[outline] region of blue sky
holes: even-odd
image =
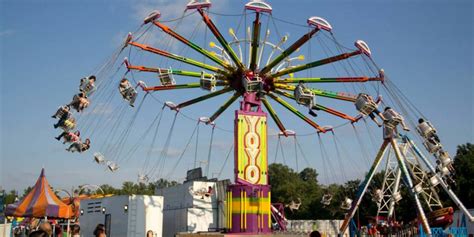
[[[107,59],[118,46],[127,32],[136,30],[145,15],[153,9],[161,10],[163,20],[175,18],[181,14],[186,1],[15,1],[5,0],[0,2],[0,25],[1,131],[1,167],[0,184],[7,189],[22,189],[32,184],[44,166],[51,183],[54,187],[69,188],[85,183],[96,184],[108,183],[118,185],[127,180],[135,181],[138,170],[144,166],[144,157],[149,149],[151,139],[144,140],[138,152],[122,164],[119,172],[112,174],[92,162],[92,152],[111,143],[116,137],[104,141],[92,136],[93,146],[90,152],[81,155],[64,152],[65,147],[52,138],[60,132],[53,129],[51,115],[59,105],[68,103],[77,89],[79,79],[91,73]],[[474,141],[473,54],[473,3],[469,1],[268,1],[274,8],[273,17],[303,25],[309,16],[322,16],[331,23],[338,41],[350,48],[356,39],[364,39],[372,49],[374,61],[383,68],[389,77],[437,128],[445,147],[451,154],[455,153],[456,145]],[[327,182],[335,182],[348,178],[358,178],[369,168],[361,164],[356,172],[351,164],[361,153],[357,140],[350,128],[344,127],[337,134],[348,153],[342,162],[332,162],[333,169],[348,171],[346,176],[326,174]],[[178,116],[164,170],[169,170],[182,150],[195,125],[191,120]],[[156,101],[147,99],[127,142],[125,152],[131,149],[162,106]],[[216,129],[210,173],[219,173],[232,142],[232,133]],[[319,148],[315,135],[298,138],[311,166],[323,171]],[[182,112],[192,118],[209,115],[214,112],[225,97],[194,106]],[[214,1],[212,12],[228,14],[241,14],[245,1]],[[152,150],[154,162],[160,154],[174,113],[165,111],[156,146]],[[288,112],[278,108],[279,115],[286,125],[300,134],[307,134],[314,131]],[[195,142],[192,142],[180,165],[169,177],[180,180],[185,174],[185,169],[193,166]],[[291,42],[301,35],[301,27],[278,21],[277,31],[272,30],[272,35],[288,33]],[[210,127],[200,126],[199,160],[207,160],[209,143]],[[237,28],[239,18],[210,14],[228,40],[227,27]],[[161,100],[183,101],[202,92],[189,92],[183,91],[156,95]],[[233,111],[238,108],[236,103],[216,121],[220,128],[232,130]],[[293,140],[283,139],[287,163],[296,169]],[[192,35],[194,15],[184,20],[177,31],[185,35]],[[201,24],[196,37],[196,42],[216,41]],[[269,136],[269,160],[274,161],[277,138]],[[344,122],[326,115],[319,115],[323,124],[339,125]],[[150,40],[162,46],[168,39],[157,32]],[[150,66],[164,62],[144,55],[141,62]],[[221,177],[231,177],[232,163],[228,162]],[[168,49],[182,51],[182,44],[175,42]],[[378,145],[372,144],[366,138],[365,142],[372,154]],[[322,99],[326,104],[337,108],[342,103]],[[378,137],[381,132],[369,123],[371,131]],[[329,137],[325,142],[328,150],[333,150]],[[89,123],[100,115],[82,118]],[[341,105],[344,111],[354,113],[347,105]],[[299,168],[306,165],[299,154]],[[276,131],[276,126],[270,121],[270,131]],[[106,133],[106,124],[96,133]],[[302,47],[301,53],[308,59],[307,51]],[[104,117],[115,111],[101,111]],[[126,107],[129,117],[134,111]],[[145,79],[154,75],[138,75]],[[311,54],[314,60],[322,55]],[[196,55],[185,50],[190,57]],[[280,155],[276,161],[283,162]],[[247,26],[252,21],[248,17]],[[115,82],[121,78],[116,75]]]

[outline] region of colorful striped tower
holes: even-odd
[[[241,108],[235,114],[235,138],[234,136],[235,148],[235,184],[229,186],[227,192],[227,204],[226,213],[227,227],[231,233],[261,233],[263,234],[271,232],[271,213],[270,209],[271,201],[270,185],[268,185],[267,139],[267,115],[261,110],[260,101],[254,93],[244,93],[244,99],[241,103]]]

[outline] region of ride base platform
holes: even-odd
[[[268,236],[277,237],[296,237],[309,236],[309,234],[299,233],[301,234],[291,233],[282,233],[260,234],[246,234],[228,233],[208,232],[203,232],[201,233],[178,233],[174,236],[177,237],[240,237],[238,236],[247,237],[270,237]]]

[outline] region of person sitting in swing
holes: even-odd
[[[64,131],[68,131],[74,129],[76,126],[76,121],[74,117],[69,113],[68,113],[66,114],[65,114],[59,119],[57,123],[53,125],[55,129],[59,127],[61,127]]]
[[[69,120],[69,123],[71,123],[69,127],[74,127],[75,123],[75,119],[72,116],[69,106],[65,105],[67,106],[61,106],[52,117],[55,118],[59,118],[58,122],[55,125],[54,123],[54,128],[63,127],[65,127],[67,121]]]
[[[84,92],[87,96],[89,96],[94,92],[95,88],[95,83],[96,79],[95,75],[91,75],[91,76],[84,78],[83,77],[80,81],[79,90],[80,92]]]
[[[74,132],[64,132],[62,133],[57,137],[54,138],[58,140],[58,141],[62,139],[64,136],[64,140],[63,144],[68,143],[72,143],[80,140],[80,132],[78,129],[77,131],[73,133]]]
[[[53,118],[58,119],[56,118],[60,118],[66,113],[70,113],[70,107],[68,105],[64,105],[64,106],[59,107],[57,111],[56,110],[55,114],[51,116]]]
[[[375,115],[377,115],[384,121],[386,120],[382,113],[377,109],[377,104],[374,100],[373,97],[367,94],[363,93],[359,93],[357,97],[355,102],[356,110],[362,113],[363,114],[367,113],[367,115],[380,127],[383,125],[377,120]]]
[[[308,113],[313,117],[317,117],[317,114],[313,109],[317,110],[315,104],[314,106],[313,96],[311,93],[307,93],[308,88],[306,86],[303,81],[299,81],[299,82],[294,91],[294,95],[296,99],[298,104],[302,104],[307,106],[309,109]]]
[[[422,118],[421,117],[418,121],[417,129],[421,136],[434,145],[436,145],[441,142],[440,141],[440,140],[436,132],[436,131],[429,121],[426,121]]]
[[[404,131],[410,131],[409,127],[405,124],[403,116],[402,116],[390,107],[385,107],[383,115],[385,119],[386,117],[386,119],[384,122],[385,126],[394,129],[396,133],[396,126],[399,124],[401,124]]]
[[[73,96],[72,102],[67,105],[70,106],[75,109],[76,109],[77,112],[80,112],[87,107],[88,107],[89,103],[89,99],[88,101],[86,94],[83,92],[81,92]]]
[[[137,96],[137,92],[136,91],[132,86],[128,79],[124,78],[120,81],[119,88],[120,93],[125,100],[129,101],[130,105],[130,106],[134,107],[134,103]]]
[[[72,152],[79,151],[77,152],[81,153],[88,150],[90,147],[90,139],[88,138],[84,140],[86,141],[84,142],[83,142],[79,140],[72,143],[66,150]]]

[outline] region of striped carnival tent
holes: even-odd
[[[67,219],[72,218],[74,214],[71,206],[67,205],[60,200],[51,189],[47,180],[44,173],[44,169],[42,169],[41,173],[34,187],[23,199],[16,203],[8,205],[5,211],[5,216],[26,217],[31,217],[40,218],[44,217],[53,218],[62,218]]]

